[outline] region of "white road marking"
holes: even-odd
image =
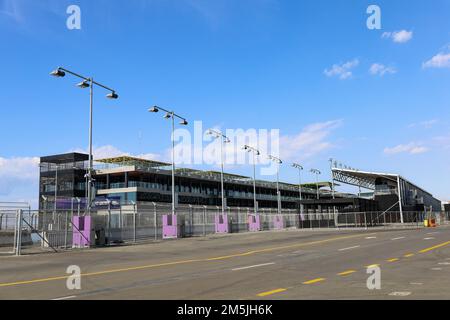
[[[377,239],[377,237],[367,237],[364,239]]]
[[[440,232],[431,232],[429,233],[426,234],[428,235],[438,234]]]
[[[403,239],[406,237],[398,237],[396,238],[390,239],[393,241]]]
[[[442,268],[433,268],[430,270],[437,271],[442,271]]]
[[[237,268],[232,269],[232,271],[237,271],[249,269],[254,268],[266,266],[272,265],[276,264],[273,262],[271,263],[270,263],[255,265],[249,266]]]
[[[353,249],[358,248],[361,246],[359,245],[357,246],[356,246],[345,248],[340,249],[337,251],[344,251]]]
[[[66,296],[68,297],[64,297],[53,299],[52,299],[53,301],[66,300],[76,298],[76,296]]]
[[[450,265],[450,262],[440,262],[442,263],[437,263],[440,265]]]
[[[412,294],[412,292],[393,292],[388,295],[390,296],[398,296],[403,297],[408,296]]]
[[[433,240],[436,238],[432,237],[428,237],[430,238],[424,238],[424,240]]]

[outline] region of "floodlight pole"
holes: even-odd
[[[175,126],[174,113],[172,110],[171,114],[171,118],[172,132],[171,136],[172,144],[172,215],[176,215],[175,200],[176,195],[175,188],[175,140],[174,136],[175,130]]]
[[[256,188],[256,155],[260,156],[260,151],[250,146],[246,145],[243,147],[245,151],[252,152],[253,158],[253,179],[254,199],[254,212],[256,216],[258,213],[257,207]]]
[[[301,202],[303,200],[302,197],[302,182],[301,173],[304,168],[299,164],[295,163],[291,165],[293,166],[291,167],[298,169],[299,173],[299,190],[300,208],[300,213],[303,214],[303,206]]]
[[[224,174],[224,154],[223,149],[224,143],[229,143],[230,139],[221,132],[216,130],[210,129],[209,128],[208,133],[209,134],[213,135],[216,139],[220,138],[221,140],[221,191],[222,211],[222,215],[226,214],[225,213],[225,201]]]
[[[311,169],[311,173],[314,173],[316,176],[316,182],[317,196],[317,200],[321,199],[320,198],[319,188],[318,175],[322,173],[317,169]]]
[[[168,110],[158,106],[154,106],[153,108],[149,109],[149,112],[159,112],[159,110],[162,110],[166,112],[166,118],[171,118],[172,133],[171,137],[172,143],[172,215],[176,215],[175,196],[176,196],[175,187],[175,141],[174,137],[175,131],[175,118],[182,120],[181,124],[183,125],[187,125],[188,123],[185,118],[178,115],[173,111]]]
[[[88,184],[87,185],[87,214],[89,217],[91,213],[92,197],[92,183],[93,161],[93,96],[94,92],[93,90],[94,84],[111,92],[107,96],[107,98],[114,99],[118,99],[118,94],[117,96],[116,91],[98,82],[94,81],[93,77],[86,77],[74,72],[64,68],[59,67],[55,70],[50,74],[57,77],[64,77],[66,73],[68,73],[83,80],[84,81],[78,85],[82,88],[90,87],[90,101],[89,124],[89,165],[87,175]]]
[[[90,216],[91,215],[92,195],[92,181],[93,159],[93,85],[94,83],[93,78],[90,78],[90,106],[89,129],[89,157],[88,178],[87,176],[89,186],[88,187],[87,192],[88,204],[87,211],[87,215]]]
[[[277,174],[276,172],[277,178],[276,184],[277,192],[277,196],[278,214],[281,214],[281,194],[279,186],[279,177],[280,165],[283,163],[281,159],[278,158],[271,155],[268,156],[269,159],[277,164]]]

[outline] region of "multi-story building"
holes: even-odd
[[[296,209],[299,213],[302,206],[304,212],[353,212],[376,211],[423,211],[431,209],[436,212],[441,211],[441,202],[429,193],[399,175],[358,171],[346,169],[333,168],[333,181],[361,187],[374,192],[356,195],[331,192],[331,183],[327,182],[302,184],[302,186],[280,182],[281,203],[283,209]],[[124,205],[134,204],[138,206],[144,206],[154,203],[168,203],[172,202],[171,181],[171,164],[126,156],[96,160],[93,178],[94,193],[98,199],[113,199]],[[40,208],[54,208],[55,195],[57,199],[56,207],[66,209],[73,204],[75,199],[84,206],[87,184],[85,178],[89,158],[86,154],[71,153],[44,157],[41,158],[40,193]],[[175,172],[176,203],[182,205],[221,206],[221,177],[218,171],[203,171],[184,168],[178,168]],[[227,207],[253,207],[253,180],[248,177],[226,173],[224,177],[224,184],[226,203]],[[256,197],[259,208],[277,208],[277,190],[275,182],[259,180],[256,183]],[[319,188],[319,198],[317,198],[317,188]],[[55,185],[59,186],[55,193]]]

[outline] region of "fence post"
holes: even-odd
[[[112,236],[111,229],[111,205],[109,201],[108,204],[108,245],[111,241]]]
[[[68,232],[68,213],[66,210],[65,221],[65,235],[64,244],[64,248],[67,249]],[[73,207],[72,210],[73,212]]]
[[[16,224],[16,230],[17,228],[16,236],[17,236],[15,252],[16,256],[20,256],[21,255],[22,235],[22,219],[23,213],[22,209],[19,209],[17,212],[16,219],[17,217]]]
[[[207,207],[205,206],[203,206],[203,235],[206,236],[206,211]]]
[[[190,236],[193,237],[194,235],[194,217],[193,210],[194,210],[192,205],[189,205],[189,210],[188,214],[189,224],[190,228],[189,226]]]
[[[133,206],[133,239],[135,244],[136,242],[136,227],[137,227],[136,225],[137,221],[136,216],[137,212],[136,203],[134,203]]]
[[[153,203],[154,209],[154,240],[157,241],[158,226],[157,225],[157,205],[154,201]]]
[[[364,218],[365,226],[365,230],[367,230],[368,229],[367,224],[367,212],[364,212]]]

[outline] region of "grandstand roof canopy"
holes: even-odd
[[[141,165],[149,167],[158,167],[171,166],[171,163],[160,162],[158,161],[150,160],[139,158],[128,156],[121,156],[117,157],[107,158],[95,160],[97,162],[109,164],[126,165]]]
[[[333,176],[335,180],[344,183],[351,185],[358,186],[371,190],[375,190],[375,182],[377,178],[382,178],[396,182],[399,176],[398,174],[381,173],[371,172],[367,172],[356,170],[347,169],[333,168]]]
[[[108,165],[109,164],[116,166],[135,166],[155,170],[170,170],[172,163],[161,162],[124,155],[122,156],[114,157],[95,160],[96,162]],[[201,178],[212,178],[218,180],[220,179],[220,171],[205,171],[187,168],[176,168],[176,173],[185,176]],[[228,173],[224,173],[224,179],[228,182],[239,182],[252,183],[252,177]],[[296,184],[286,183],[280,181],[280,186],[293,190],[297,189],[300,185]],[[271,181],[258,180],[255,182],[259,185],[266,185],[275,186],[277,182]],[[306,183],[301,186],[312,191],[316,190],[316,183]],[[319,189],[332,186],[332,182],[318,182]]]

